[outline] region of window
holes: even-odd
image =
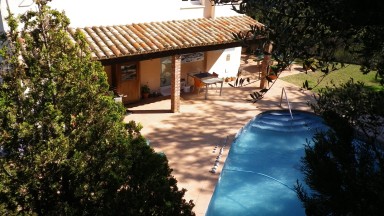
[[[182,3],[185,4],[200,5],[201,5],[201,1],[199,0],[182,0]]]
[[[168,86],[171,85],[171,81],[172,67],[172,62],[171,57],[164,57],[166,58],[161,58],[161,68],[160,83],[160,87]]]
[[[137,65],[135,64],[128,64],[130,65],[125,65],[121,66],[121,73],[122,81],[129,80],[136,80],[137,76]]]

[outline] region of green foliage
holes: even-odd
[[[379,27],[373,26],[365,26],[357,35],[355,39],[356,40],[362,43],[364,43],[364,47],[359,51],[360,56],[362,56],[363,60],[361,69],[364,74],[369,73],[370,70],[377,70],[377,76],[380,80],[382,85],[384,84],[384,26]]]
[[[146,85],[142,85],[141,88],[141,93],[150,93],[150,89],[148,85],[144,84]]]
[[[343,118],[356,129],[364,133],[366,137],[365,139],[377,138],[378,133],[372,131],[377,130],[377,127],[383,125],[380,116],[384,116],[384,111],[382,108],[384,105],[384,91],[373,91],[365,87],[364,83],[360,82],[355,83],[352,79],[350,81],[339,86],[331,86],[320,90],[319,94],[315,96],[316,102],[315,104],[311,104],[311,106],[316,113],[322,114],[326,113],[330,110]],[[374,142],[375,140],[370,141]]]
[[[384,123],[384,112],[382,108],[384,104],[384,93],[372,91],[364,87],[363,83],[355,83],[351,81],[338,87],[330,87],[323,89],[316,98],[316,103],[311,105],[315,112],[322,115],[332,130],[318,133],[314,136],[313,140],[305,145],[305,155],[302,159],[302,171],[304,175],[305,185],[299,182],[296,186],[296,191],[306,210],[307,215],[382,215],[382,204],[384,200],[384,152],[382,148],[382,127]]]
[[[140,132],[143,127],[141,124],[131,120],[131,121],[128,122],[125,126],[128,132],[131,137],[136,137],[140,135]]]
[[[303,67],[306,72],[306,74],[308,70],[312,70],[314,73],[316,70],[316,60],[313,58],[307,58],[309,59],[304,59],[303,63]]]
[[[360,50],[361,48],[356,47],[352,47],[347,50],[343,49],[340,49],[336,50],[335,55],[335,59],[337,62],[341,62],[349,64],[359,64],[359,66],[362,62],[362,58],[357,52],[357,50]]]
[[[83,36],[79,31],[74,38],[69,38],[66,31],[69,20],[62,14],[47,7],[45,1],[36,1],[38,12],[30,11],[20,17],[23,28],[19,30],[16,28],[18,20],[10,15],[8,19],[11,27],[2,54],[1,76],[5,80],[0,86],[0,146],[7,155],[0,157],[1,170],[0,175],[0,213],[23,215],[195,215],[192,211],[194,204],[183,199],[185,189],[179,190],[168,166],[166,157],[159,156],[147,145],[145,139],[140,134],[141,125],[134,125],[132,132],[128,131],[122,121],[125,107],[114,102],[113,95],[109,90],[106,75],[101,64],[92,60]]]
[[[336,37],[340,33],[336,30],[332,30],[327,26],[322,23],[315,22],[316,11],[312,10],[307,0],[302,0],[293,2],[284,0],[256,0],[247,0],[241,2],[239,12],[244,13],[253,17],[265,25],[264,32],[267,41],[273,42],[273,49],[272,56],[278,63],[282,70],[289,66],[296,58],[308,59],[314,57],[316,57],[327,63],[332,61],[333,52],[333,48],[343,42]]]
[[[306,79],[305,82],[304,82],[302,87],[301,90],[312,90],[312,89],[309,85],[309,83]]]
[[[264,28],[260,28],[260,27],[254,25],[250,25],[250,30],[249,30],[245,32],[232,33],[234,39],[242,42],[243,46],[247,48],[247,52],[250,54],[254,54],[257,56],[259,56],[263,54],[263,47],[266,40],[264,39],[267,37],[267,33]]]
[[[235,88],[238,87],[242,87],[245,81],[247,81],[247,83],[250,83],[250,78],[245,78],[239,77],[239,74],[238,76],[233,84],[229,83],[227,84],[230,86]]]
[[[363,82],[366,88],[370,88],[376,90],[376,91],[383,90],[383,86],[380,85],[379,80],[375,78],[375,72],[371,72],[365,75],[360,72],[360,66],[356,65],[348,65],[332,72],[331,72],[325,76],[324,72],[319,71],[313,72],[307,74],[301,73],[294,75],[287,76],[280,78],[283,80],[294,84],[301,87],[303,83],[307,81],[309,85],[312,89],[312,91],[318,93],[320,89],[324,88],[329,85],[333,85],[339,86],[344,83],[348,82],[351,78],[352,79],[357,82]]]
[[[277,65],[273,65],[271,66],[270,67],[270,71],[269,75],[278,75],[279,72],[281,72],[281,66]]]
[[[377,76],[383,85],[384,79],[384,28],[381,13],[384,9],[384,3],[379,0],[374,0],[367,3],[356,0],[325,0],[321,1],[313,0],[299,0],[294,2],[287,0],[243,0],[240,5],[238,11],[251,16],[265,25],[263,37],[268,41],[272,41],[274,44],[273,57],[280,63],[283,68],[290,64],[295,58],[299,58],[303,59],[314,58],[318,59],[324,72],[327,72],[336,60],[340,60],[340,50],[344,51],[343,56],[354,56],[362,65],[361,69],[365,74],[373,70],[377,72]]]

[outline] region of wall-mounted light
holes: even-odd
[[[226,57],[226,61],[230,61],[230,54],[227,54]]]

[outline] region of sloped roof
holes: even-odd
[[[257,25],[261,27],[262,24],[247,16],[240,16],[223,17],[215,18],[204,18],[184,20],[178,20],[159,22],[142,23],[136,24],[112,26],[106,26],[78,28],[69,28],[69,32],[72,36],[78,30],[82,31],[86,36],[86,40],[91,49],[93,57],[98,60],[132,56],[193,47],[197,47],[231,43],[235,42],[232,33],[236,33],[250,29],[250,25]]]

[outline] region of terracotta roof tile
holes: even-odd
[[[247,16],[233,16],[231,17],[221,17],[213,19],[204,18],[184,20],[177,20],[161,22],[155,22],[134,24],[128,25],[92,27],[81,28],[75,29],[71,28],[67,31],[73,36],[77,30],[84,33],[87,42],[92,52],[92,56],[97,59],[103,59],[114,58],[124,56],[131,56],[146,53],[152,53],[162,51],[192,47],[205,46],[235,42],[232,34],[250,29],[250,25],[257,25],[261,27],[263,25]]]

